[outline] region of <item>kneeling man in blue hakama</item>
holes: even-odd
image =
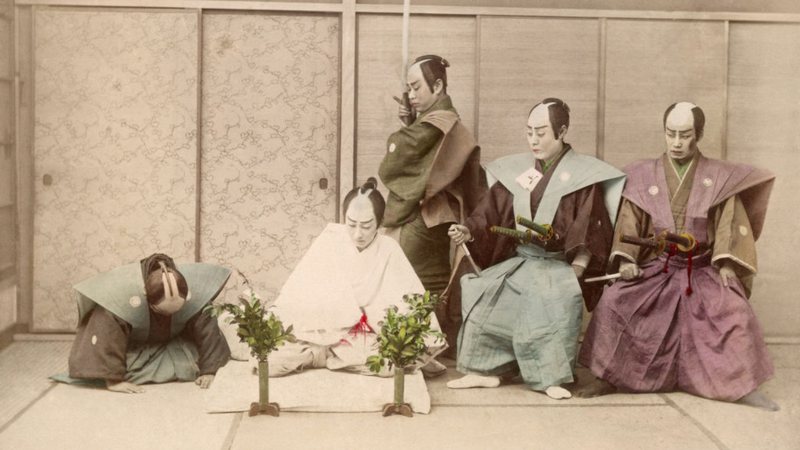
[[[527,123],[527,138],[532,151],[502,158],[487,165],[486,171],[494,180],[489,193],[463,225],[452,225],[449,234],[457,245],[465,244],[481,266],[489,268],[478,275],[467,275],[461,278],[463,324],[459,334],[457,368],[467,376],[447,383],[449,388],[497,387],[501,376],[517,372],[531,389],[544,392],[552,398],[570,398],[572,393],[560,386],[573,381],[573,372],[584,301],[590,311],[600,296],[602,286],[581,283],[583,277],[604,273],[611,244],[614,222],[624,181],[624,173],[595,158],[576,153],[564,140],[569,124],[569,108],[561,99],[549,98],[533,107]],[[490,231],[491,227],[499,226],[531,236],[527,228],[517,224],[516,216],[551,226],[552,235],[523,240]]]

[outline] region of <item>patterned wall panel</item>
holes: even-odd
[[[658,156],[665,148],[662,121],[663,112],[672,102],[690,101],[702,106],[706,116],[705,132],[699,148],[707,155],[717,157],[721,154],[722,135],[724,128],[725,93],[727,57],[724,22],[633,20],[609,20],[607,27],[605,136],[604,155],[608,162],[621,166],[636,159]]]
[[[278,292],[296,263],[325,224],[336,219],[339,64],[339,21],[337,17],[310,15],[297,16],[254,14],[208,14],[204,16],[203,69],[203,125],[201,249],[202,260],[236,267],[246,274],[263,295],[272,296]],[[320,179],[327,179],[327,186],[320,186]]]
[[[370,176],[377,176],[378,167],[386,151],[386,142],[389,135],[401,126],[397,116],[398,105],[391,96],[401,96],[402,34],[402,20],[400,16],[362,15],[358,17],[357,54],[357,96],[356,177],[358,183],[362,183]],[[465,125],[475,132],[475,100],[476,18],[412,16],[410,20],[409,47],[409,61],[425,54],[437,54],[446,58],[452,64],[448,70],[448,92]]]
[[[35,109],[34,328],[38,330],[66,330],[75,328],[77,314],[70,287],[81,279],[160,250],[182,260],[194,259],[197,79],[197,21],[195,13],[171,12],[92,11],[41,9],[35,15]]]
[[[752,164],[774,171],[777,177],[772,194],[764,231],[758,243],[759,274],[755,279],[752,302],[767,335],[797,336],[800,307],[796,294],[797,264],[796,257],[800,242],[800,236],[797,232],[797,219],[800,208],[800,179],[797,175],[800,159],[800,60],[800,24],[753,24],[736,23],[730,27],[730,52],[728,122],[728,159]]]
[[[532,106],[546,97],[557,97],[565,101],[571,108],[571,124],[566,140],[580,153],[596,155],[598,52],[599,30],[598,21],[593,19],[513,18],[490,18],[481,20],[480,79],[480,140],[483,160],[490,161],[504,155],[527,151],[526,128],[527,115]]]

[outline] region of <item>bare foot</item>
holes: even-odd
[[[500,386],[500,378],[496,376],[485,376],[477,374],[468,374],[459,379],[447,382],[447,387],[453,389],[459,389],[480,387],[493,388]]]
[[[126,393],[142,393],[146,391],[143,387],[127,382],[123,381],[119,382],[114,382],[110,380],[106,380],[106,385],[108,390],[115,392]]]
[[[760,392],[756,390],[735,401],[737,403],[742,404],[759,408],[769,411],[776,411],[780,410],[780,407],[770,399]]]
[[[615,386],[602,379],[595,377],[590,381],[577,387],[574,392],[577,397],[584,398],[590,398],[615,393],[617,390]]]
[[[545,390],[545,394],[549,397],[557,400],[564,399],[568,399],[572,397],[572,394],[566,389],[562,387],[558,386],[550,386]]]

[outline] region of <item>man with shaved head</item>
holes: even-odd
[[[528,151],[501,158],[487,165],[487,173],[494,182],[489,192],[463,225],[452,225],[450,235],[457,245],[467,245],[479,264],[486,268],[479,276],[469,275],[461,277],[463,323],[458,340],[457,369],[466,375],[447,384],[451,388],[497,387],[501,377],[518,374],[529,387],[556,399],[569,398],[571,394],[564,385],[572,382],[584,301],[590,310],[599,296],[602,286],[582,283],[583,277],[604,273],[624,178],[620,171],[594,157],[577,153],[565,140],[570,124],[569,106],[558,98],[546,98],[531,109],[527,122]],[[491,227],[497,226],[524,233],[528,229],[516,223],[519,216],[550,228],[552,233],[522,240],[491,232]]]
[[[739,402],[774,410],[778,407],[756,389],[773,375],[773,367],[764,343],[760,326],[748,301],[752,278],[756,272],[755,242],[761,232],[774,176],[768,172],[745,165],[710,159],[701,154],[697,145],[703,135],[705,118],[702,108],[683,101],[667,108],[663,118],[666,152],[659,158],[635,162],[624,170],[628,175],[611,255],[612,270],[618,268],[621,278],[605,291],[599,302],[585,336],[579,359],[599,379],[579,389],[577,394],[588,397],[616,391],[653,392],[679,390],[711,399]],[[622,236],[648,239],[660,245],[651,247],[621,242]],[[681,242],[659,239],[665,232],[680,236]]]
[[[480,151],[470,130],[463,124],[448,92],[447,60],[437,55],[424,55],[417,58],[407,71],[408,97],[412,111],[401,105],[398,114],[403,121],[415,112],[416,118],[389,136],[385,155],[379,169],[380,179],[389,190],[384,222],[388,235],[396,238],[426,289],[435,294],[441,294],[448,285],[451,273],[450,246],[447,230],[451,224],[462,222],[486,191],[485,175],[480,165]],[[452,297],[437,310],[437,315],[452,349],[460,321],[459,299]]]

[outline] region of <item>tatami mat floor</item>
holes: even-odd
[[[283,412],[280,417],[249,417],[245,414],[204,414],[202,393],[192,382],[148,386],[145,395],[121,395],[98,389],[79,388],[50,382],[47,376],[65,370],[70,340],[26,340],[24,336],[0,353],[0,449],[228,449],[289,448],[404,449],[416,447],[440,449],[528,448],[559,449],[800,449],[800,345],[770,345],[776,368],[776,376],[761,389],[782,407],[777,413],[697,398],[686,394],[616,394],[595,399],[555,401],[517,385],[504,385],[497,389],[447,390],[444,382],[458,376],[452,366],[445,376],[427,381],[432,403],[431,413],[408,418],[396,416],[384,418],[378,413],[313,413]]]

